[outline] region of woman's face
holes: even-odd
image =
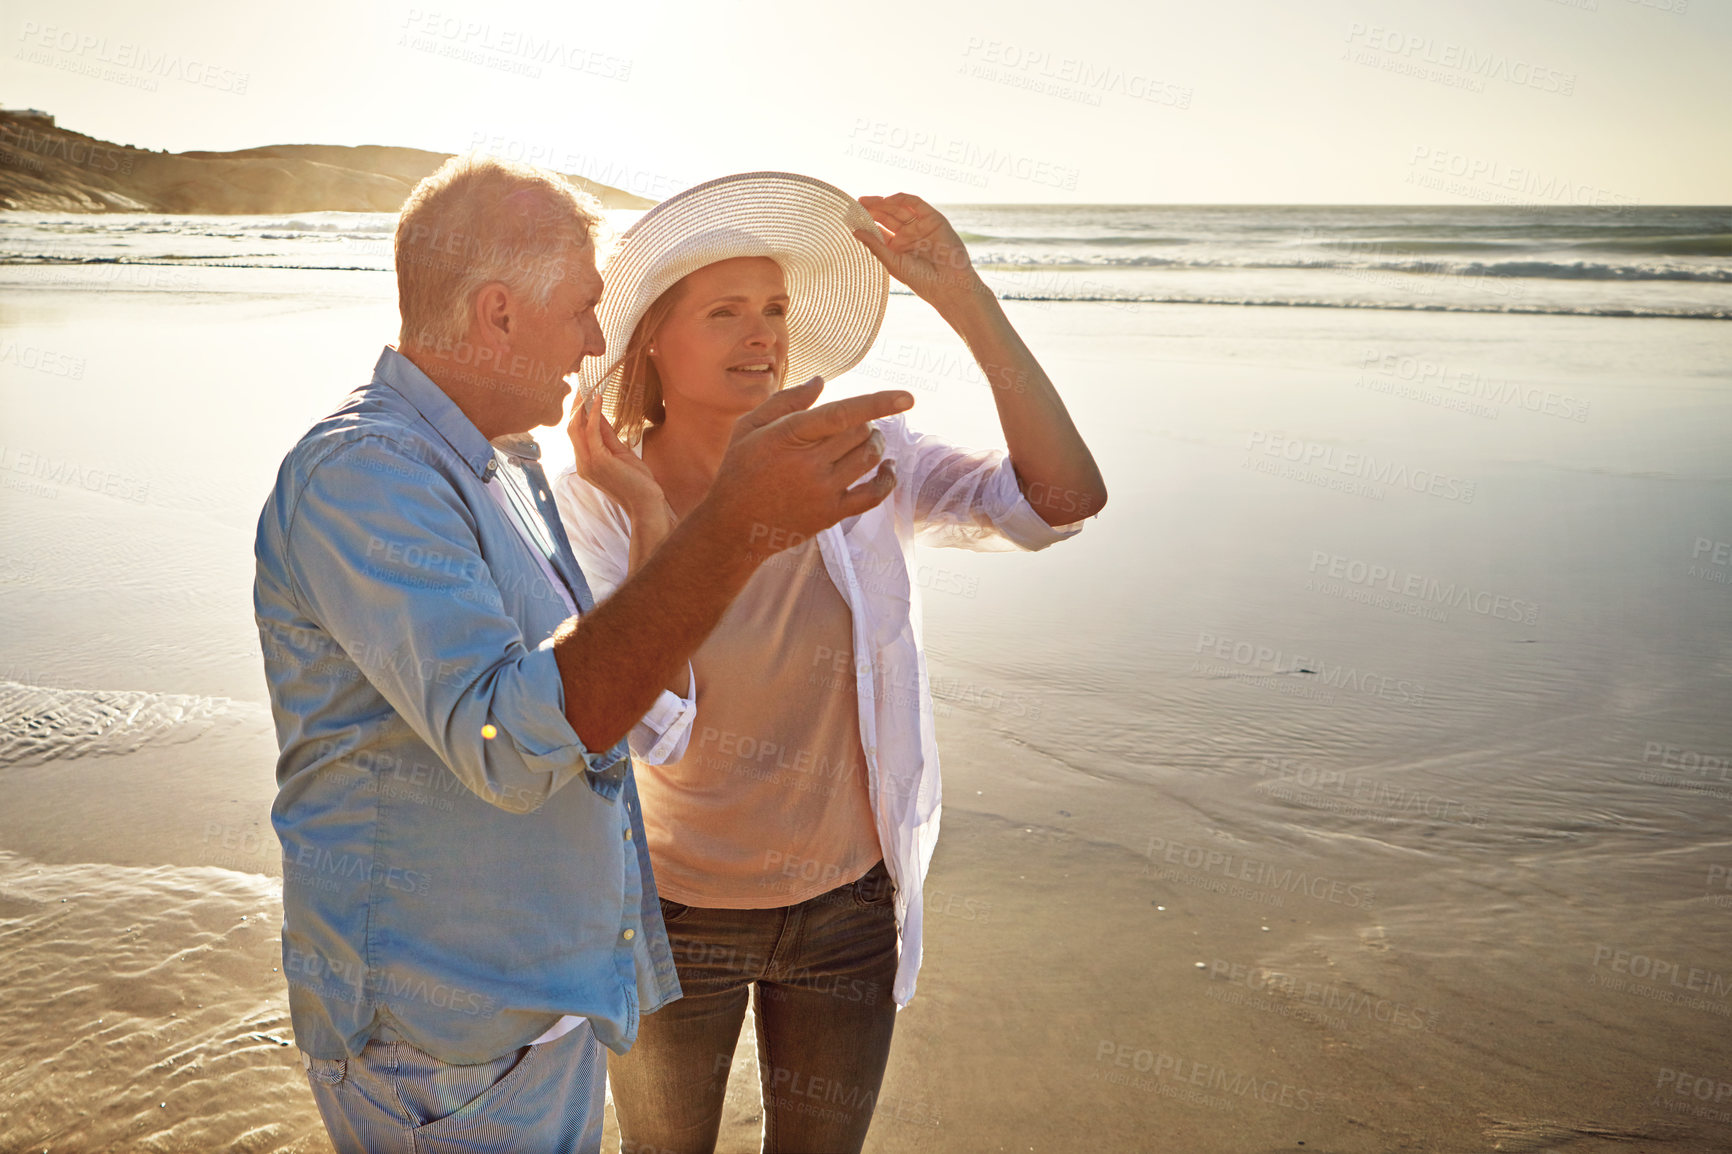
[[[768,257],[741,257],[714,263],[689,274],[681,283],[681,295],[651,343],[651,357],[661,377],[663,400],[671,421],[683,410],[710,409],[736,417],[758,406],[778,389],[786,366],[788,297],[781,267]]]

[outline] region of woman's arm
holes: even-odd
[[[628,577],[638,571],[644,561],[658,549],[671,531],[675,523],[674,515],[664,498],[660,503],[660,509],[626,511],[631,523],[631,534],[627,570]]]
[[[1103,477],[1053,384],[1008,319],[998,301],[976,272],[965,248],[945,217],[918,197],[901,193],[888,197],[860,197],[860,202],[884,231],[861,229],[855,233],[897,279],[931,304],[966,343],[992,387],[1005,441],[1023,496],[1050,526],[1074,523],[1099,512],[1108,498]]]

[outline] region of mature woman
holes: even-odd
[[[910,560],[915,540],[980,549],[1039,549],[1073,534],[1106,500],[1101,475],[1054,388],[978,276],[944,216],[913,195],[851,199],[825,183],[786,174],[761,173],[715,180],[662,203],[628,232],[608,267],[601,316],[610,351],[583,372],[588,399],[570,422],[578,467],[555,484],[570,542],[599,598],[616,588],[708,490],[737,422],[788,381],[845,373],[869,350],[884,312],[888,272],[933,306],[969,346],[992,385],[1008,451],[970,452],[908,429],[900,416],[879,421],[871,443],[898,481],[882,504],[809,540],[792,539],[759,569],[667,696],[654,747],[634,750],[650,853],[684,997],[645,1019],[633,1050],[609,1066],[625,1150],[711,1150],[716,1140],[731,1059],[750,999],[756,1023],[766,1151],[860,1150],[886,1064],[896,1008],[911,999],[921,956],[922,884],[937,837],[940,806],[938,759]],[[780,528],[759,527],[769,548],[783,546]]]

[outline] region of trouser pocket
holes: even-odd
[[[316,1058],[302,1051],[302,1060],[309,1079],[321,1085],[334,1086],[346,1079],[348,1058],[330,1059]]]

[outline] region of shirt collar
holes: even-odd
[[[386,346],[375,367],[375,379],[399,393],[440,435],[483,482],[490,480],[496,468],[494,447],[446,393],[408,358],[392,347]]]
[[[529,432],[501,434],[492,440],[492,445],[507,454],[515,463],[521,465],[524,461],[539,462],[541,451],[539,444]]]

